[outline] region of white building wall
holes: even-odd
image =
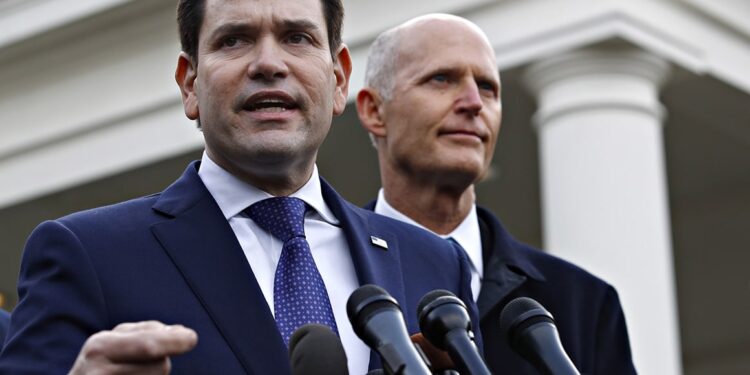
[[[52,36],[44,35],[24,42],[20,52],[10,47],[0,53],[0,80],[4,88],[0,93],[0,175],[6,183],[0,183],[0,208],[190,150],[202,146],[202,136],[184,116],[179,91],[172,77],[179,48],[173,19],[174,8],[170,7],[152,8],[150,14],[138,14],[137,21],[112,15],[108,19],[77,32],[71,40],[58,41]],[[46,11],[50,5],[44,4],[42,15],[52,15]]]

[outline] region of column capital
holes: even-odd
[[[646,112],[660,119],[664,116],[664,111],[658,99],[658,91],[669,76],[670,68],[668,61],[647,51],[619,43],[605,45],[577,50],[550,57],[534,63],[528,67],[523,76],[524,85],[536,96],[539,106],[534,122],[538,125],[548,123],[551,118],[575,111],[600,108],[619,108]]]

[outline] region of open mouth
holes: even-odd
[[[249,111],[272,112],[281,112],[290,109],[296,108],[296,106],[291,103],[289,103],[274,99],[265,99],[260,101],[254,102],[244,108]]]
[[[277,113],[299,108],[299,106],[293,98],[287,94],[282,92],[261,92],[250,96],[243,105],[243,110],[254,112]]]

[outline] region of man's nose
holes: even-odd
[[[275,39],[269,37],[258,40],[253,58],[248,67],[248,73],[251,79],[268,81],[286,77],[288,73],[288,67],[284,59],[283,50]]]
[[[474,80],[467,80],[460,88],[459,96],[456,103],[456,108],[457,112],[473,116],[477,116],[483,108],[483,103],[479,88],[477,84]]]

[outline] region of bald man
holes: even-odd
[[[428,15],[414,19],[381,34],[371,47],[366,74],[366,87],[357,94],[357,109],[362,125],[369,133],[377,149],[383,188],[370,208],[377,212],[424,228],[458,243],[466,252],[472,263],[472,290],[479,306],[486,361],[495,374],[536,374],[536,370],[509,347],[499,328],[499,313],[510,300],[521,296],[534,297],[554,315],[564,348],[580,373],[599,374],[635,374],[625,322],[616,291],[612,286],[578,267],[515,240],[490,211],[476,205],[474,185],[486,175],[492,158],[501,122],[500,80],[494,52],[486,36],[476,25],[464,19],[448,15]]]

